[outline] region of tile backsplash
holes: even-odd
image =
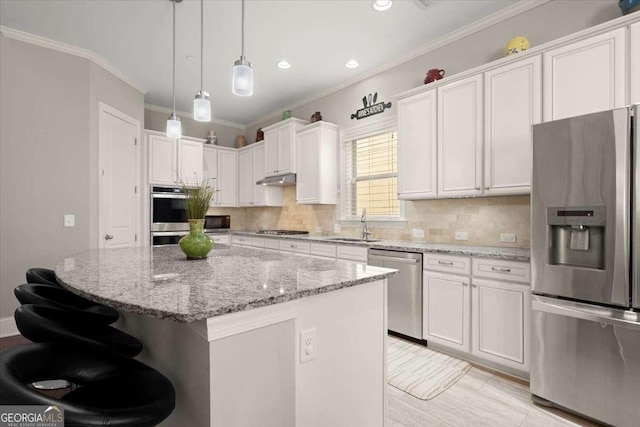
[[[410,240],[449,244],[502,246],[528,248],[530,244],[530,196],[513,196],[407,201],[405,207],[405,224],[391,228],[380,227],[372,220],[369,225],[375,239]],[[209,214],[230,214],[233,230],[256,230],[264,228],[277,229],[305,230],[315,235],[334,235],[333,228],[339,216],[337,207],[332,205],[298,205],[295,201],[295,186],[284,188],[284,207],[210,209]],[[340,235],[353,237],[361,235],[361,226],[342,223]],[[500,233],[516,234],[516,243],[500,243]],[[467,232],[468,240],[463,241],[455,240],[455,231]],[[411,229],[423,230],[423,238],[412,238]]]

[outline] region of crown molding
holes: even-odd
[[[521,0],[516,3],[470,24],[427,43],[416,49],[347,80],[331,88],[305,98],[293,104],[281,108],[252,121],[245,126],[249,127],[260,125],[272,119],[279,117],[282,110],[293,110],[339,91],[359,82],[369,78],[435,50],[506,20],[550,2],[552,0]]]
[[[4,26],[0,26],[0,33],[8,38],[35,45],[86,59],[92,62],[144,95],[148,91],[123,73],[111,63],[94,52],[93,51],[81,48],[50,39],[30,33]]]
[[[209,123],[235,128],[241,130],[246,130],[246,126],[242,124],[233,122],[214,118],[213,117]],[[169,115],[174,111],[168,108],[151,104],[145,104],[143,109],[157,112],[164,113]],[[176,111],[176,116],[184,118],[192,119],[193,113],[177,110]]]

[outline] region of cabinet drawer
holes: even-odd
[[[253,247],[264,248],[265,246],[265,239],[263,238],[250,238],[249,243],[249,245]]]
[[[306,242],[292,241],[281,240],[279,245],[280,250],[304,254],[309,254],[310,248],[310,244]]]
[[[441,255],[426,253],[423,256],[423,269],[457,274],[469,275],[471,271],[471,261],[470,257],[463,256]]]
[[[251,238],[247,236],[240,236],[234,235],[232,238],[232,243],[233,245],[250,246],[250,240]]]
[[[311,243],[310,248],[310,254],[312,255],[335,259],[337,250],[336,249],[336,245],[327,244]]]
[[[368,248],[364,247],[350,246],[343,246],[337,245],[337,257],[338,259],[354,261],[363,262],[367,263],[368,259]]]
[[[267,238],[264,243],[264,247],[268,249],[279,250],[280,248],[280,240],[275,239]]]
[[[229,236],[229,235],[209,234],[209,237],[216,243],[225,244],[229,244],[230,237]]]
[[[484,277],[494,279],[519,282],[526,283],[530,283],[531,277],[530,263],[516,262],[493,259],[473,258],[473,269],[472,273],[474,277]]]

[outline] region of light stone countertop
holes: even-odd
[[[78,253],[56,265],[55,272],[64,287],[85,298],[115,308],[138,314],[181,322],[189,322],[293,300],[379,280],[395,275],[398,271],[342,261],[334,261],[306,258],[220,244],[216,244],[206,260],[188,260],[177,246],[90,250]]]
[[[498,259],[511,261],[530,262],[530,250],[522,248],[459,245],[415,242],[398,240],[379,240],[370,242],[360,241],[361,242],[334,240],[339,236],[332,237],[328,236],[296,235],[273,235],[259,234],[254,231],[230,231],[229,234],[246,235],[248,236],[281,239],[289,239],[294,240],[357,246],[366,247],[376,249],[430,253],[467,256]]]

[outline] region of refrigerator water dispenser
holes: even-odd
[[[556,207],[547,209],[547,222],[549,229],[548,263],[552,265],[561,265],[573,267],[592,268],[601,270],[605,268],[605,253],[604,249],[606,228],[604,207]]]

